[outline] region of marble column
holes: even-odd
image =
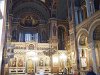
[[[91,49],[92,53],[93,66],[93,69],[96,74],[97,74],[97,67],[96,63],[97,65],[96,59],[96,55],[94,42],[93,41],[89,43],[89,48]]]
[[[79,13],[79,18],[81,24],[82,21],[82,10],[80,8]]]
[[[78,18],[78,9],[79,8],[75,7],[75,24],[77,25],[79,23]]]
[[[94,4],[94,0],[91,0],[90,2],[91,12],[91,16],[95,11]]]
[[[90,17],[91,14],[89,13],[91,12],[90,9],[90,0],[85,0],[86,2],[87,13],[87,17]]]

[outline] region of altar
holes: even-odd
[[[60,57],[62,56],[59,56],[65,53],[65,51],[61,51],[55,50],[57,51],[52,50],[51,52],[50,48],[50,44],[46,43],[29,42],[12,42],[12,45],[14,45],[14,47],[13,51],[9,51],[12,52],[13,52],[13,57],[9,59],[8,63],[8,67],[9,73],[10,75],[17,74],[26,74],[24,73],[31,74],[33,72],[38,74],[41,70],[41,69],[45,71],[45,73],[49,73],[54,72],[54,73],[56,72],[60,72],[61,70],[65,65],[63,63],[65,62],[61,59],[63,61],[60,61]],[[52,52],[52,56],[51,54]]]

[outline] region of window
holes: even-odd
[[[30,34],[32,33],[26,33],[25,36],[25,42],[34,41],[38,41],[38,33]]]
[[[31,34],[25,34],[25,42],[31,41]]]

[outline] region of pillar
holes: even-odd
[[[57,20],[54,18],[50,18],[49,23],[50,21],[50,35],[49,42],[51,45],[53,49],[58,50],[58,31]]]
[[[80,67],[79,63],[79,58],[77,46],[76,33],[75,19],[75,4],[74,0],[71,0],[71,14],[72,14],[71,18],[72,18],[69,22],[69,28],[70,42],[70,52],[74,53],[73,52],[75,53],[75,61],[76,59],[75,64],[72,64],[73,69],[77,69],[80,70],[80,69],[79,65]]]
[[[79,23],[78,16],[78,7],[75,7],[75,24],[77,25]]]
[[[82,21],[82,10],[80,8],[79,13],[79,18],[81,24]]]
[[[0,21],[0,75],[1,75],[2,66],[2,62],[3,50],[5,38],[5,34],[6,28],[5,29],[6,24],[5,26],[6,22],[6,0],[0,0],[0,9],[1,13],[0,11],[1,15],[0,18],[1,16]]]
[[[95,11],[94,4],[94,0],[91,0],[90,2],[91,12],[91,16]]]
[[[58,0],[53,0],[52,5],[51,14],[53,18],[56,18],[58,16],[56,14],[57,12]]]
[[[11,36],[12,30],[12,15],[11,13],[8,17],[8,29],[7,34],[8,36],[7,37],[10,42],[11,40],[12,34]]]
[[[97,65],[96,59],[96,55],[94,42],[93,41],[89,43],[89,48],[91,49],[92,55],[93,65],[93,69],[96,74],[97,74],[97,67],[96,63]]]
[[[90,9],[90,0],[85,0],[86,2],[87,13],[87,17],[90,17],[91,14],[89,13],[91,12]]]

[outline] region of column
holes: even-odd
[[[49,22],[50,24],[50,33],[49,42],[50,42],[52,47],[56,47],[58,50],[58,40],[57,42],[58,38],[58,33],[57,24],[57,20],[54,18],[50,18]]]
[[[3,48],[5,39],[5,35],[6,27],[5,29],[6,24],[5,26],[6,22],[6,11],[5,13],[6,9],[6,1],[4,0],[0,0],[0,9],[1,13],[0,11],[1,15],[0,18],[1,16],[0,21],[0,75],[1,75],[1,72],[2,68],[1,70],[2,66],[2,58],[3,54],[2,56],[3,52]]]
[[[82,10],[80,8],[79,13],[79,18],[81,24],[82,21]]]
[[[94,42],[93,41],[89,43],[89,46],[92,52],[92,55],[93,59],[92,57],[93,63],[93,69],[96,74],[97,74],[97,67],[96,63],[97,65],[96,59],[96,55]]]
[[[21,42],[21,31],[19,34],[19,42]]]
[[[90,4],[91,8],[91,16],[95,11],[94,4],[94,0],[91,0]]]
[[[8,33],[10,37],[9,37],[11,41],[11,38],[12,34],[11,36],[12,30],[12,21],[13,15],[11,14],[10,13],[8,17],[10,18],[8,18],[9,28],[7,33]]]
[[[75,52],[75,61],[76,59],[75,64],[72,64],[73,69],[77,68],[79,71],[80,69],[79,65],[80,67],[79,62],[79,55],[77,54],[80,54],[76,52],[78,52],[77,45],[76,35],[75,31],[76,33],[75,25],[75,21],[74,23],[75,17],[75,4],[74,0],[71,0],[71,7],[72,19],[73,20],[69,21],[69,25],[70,31],[69,29],[70,41],[70,47],[71,45],[70,50],[71,52]]]
[[[57,14],[57,10],[58,0],[53,0],[52,5],[51,14],[53,18],[56,18],[57,17],[56,12]]]
[[[56,18],[50,18],[50,25],[51,23],[50,28],[50,37],[53,39],[55,36],[56,40],[58,36],[56,35],[58,34],[57,31],[57,22]]]
[[[90,0],[85,0],[86,2],[87,13],[87,17],[88,17],[92,14],[89,13],[91,12],[90,9]]]
[[[71,2],[72,1],[68,2],[68,8],[67,6],[68,12],[68,20],[71,21],[72,19],[72,6]],[[69,4],[70,4],[70,5],[69,6]]]
[[[77,25],[79,23],[78,18],[78,9],[79,8],[75,7],[75,24]]]

